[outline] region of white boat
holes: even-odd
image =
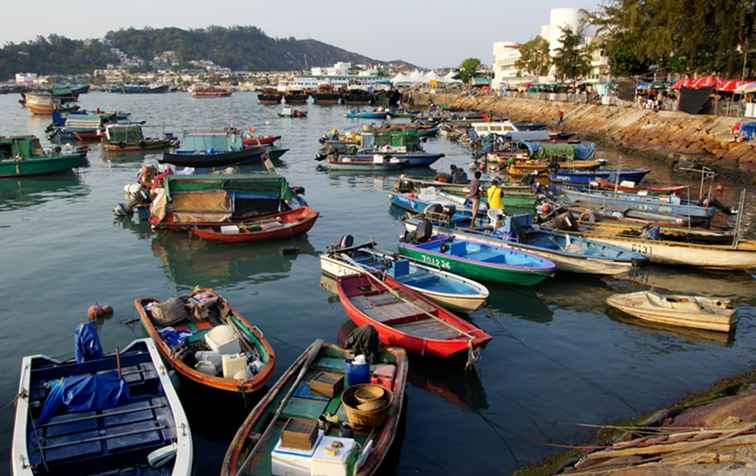
[[[696,296],[659,294],[649,291],[642,291],[626,294],[616,294],[607,298],[607,304],[616,309],[643,320],[668,325],[723,332],[730,332],[737,321],[731,300]]]
[[[134,341],[119,352],[81,363],[71,360],[62,362],[43,355],[25,356],[22,361],[12,441],[11,464],[13,476],[56,475],[89,475],[114,474],[123,469],[158,476],[190,476],[192,472],[193,446],[189,423],[166,368],[153,342],[149,338]],[[104,410],[72,410],[62,414],[60,410],[43,419],[48,398],[55,390],[47,391],[54,382],[62,387],[67,379],[83,379],[112,375],[124,380],[128,396]],[[90,389],[104,384],[94,381],[68,390],[84,393],[83,388]],[[81,404],[91,396],[79,394],[72,404]],[[103,397],[98,393],[94,399]]]
[[[734,270],[745,270],[756,269],[756,240],[740,240],[737,246],[727,245],[697,244],[690,243],[627,237],[609,236],[587,232],[570,232],[577,235],[588,237],[595,241],[615,245],[639,253],[648,258],[650,262],[660,264],[689,266],[713,269]]]
[[[334,252],[321,255],[320,259],[322,272],[327,275],[336,278],[356,275],[364,273],[366,268],[373,270],[378,269],[387,271],[398,281],[427,298],[451,310],[466,313],[471,313],[484,305],[489,296],[489,290],[483,285],[470,279],[407,260],[396,259],[390,254],[376,250],[370,245],[355,247],[347,254],[348,259],[343,258],[342,253]],[[402,265],[396,266],[399,261],[405,261],[407,268],[405,273],[396,272]]]

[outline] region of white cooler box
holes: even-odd
[[[354,440],[350,438],[344,438],[324,436],[316,446],[311,465],[311,476],[347,476],[347,460],[350,454],[355,448],[356,444]],[[334,451],[329,451],[330,447]],[[336,448],[339,443],[341,446]]]
[[[312,458],[317,448],[319,443],[324,436],[322,431],[319,431],[318,437],[312,449],[308,451],[282,447],[280,437],[271,454],[272,470],[272,476],[311,476],[311,472]]]

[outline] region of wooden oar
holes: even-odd
[[[396,291],[366,269],[347,255],[342,255],[342,258],[350,264],[355,267],[363,270],[363,273],[379,284],[396,298],[416,308],[423,314],[443,324],[461,334],[468,337],[471,341],[476,337],[451,324],[427,311],[412,301],[408,300],[402,296]]]
[[[265,439],[274,426],[283,409],[294,392],[307,371],[314,361],[318,354],[323,344],[322,339],[318,339],[311,345],[308,350],[309,355],[304,363],[300,372],[287,393],[280,403],[269,425],[258,439],[254,446],[236,472],[236,476],[240,475],[260,445]]]

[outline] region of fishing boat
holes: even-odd
[[[339,245],[330,247],[327,253],[320,256],[321,271],[326,275],[336,278],[364,273],[366,270],[387,272],[393,278],[424,297],[453,311],[467,313],[473,312],[484,305],[489,295],[488,289],[481,284],[463,277],[404,259],[398,258],[393,254],[376,249],[373,242],[357,246],[340,246],[352,242],[342,239]]]
[[[278,91],[274,88],[266,88],[257,94],[257,98],[259,103],[265,105],[276,105],[281,103],[283,97],[283,93]]]
[[[618,169],[602,168],[594,170],[588,170],[560,168],[551,173],[550,180],[553,182],[581,185],[587,185],[602,179],[603,183],[612,182],[616,183],[623,182],[627,182],[640,183],[651,170],[646,168],[632,169]]]
[[[320,213],[308,207],[301,207],[271,216],[224,225],[197,227],[190,229],[194,235],[202,239],[230,243],[238,243],[291,238],[307,233],[314,225]]]
[[[447,214],[448,222],[455,225],[470,223],[472,218],[472,209],[469,200],[462,196],[440,191],[431,187],[421,189],[419,193],[410,192],[404,193],[389,193],[391,205],[415,213],[424,213],[429,207],[439,205],[441,212]],[[503,192],[502,197],[505,212],[509,213],[526,212],[531,212],[535,209],[536,199],[532,193],[508,192]],[[481,199],[481,204],[476,218],[485,219],[488,207],[486,200]]]
[[[586,237],[596,241],[613,245],[635,252],[647,257],[651,263],[670,265],[676,265],[727,270],[747,270],[756,269],[756,240],[739,240],[731,245],[722,245],[693,243],[645,238],[641,236],[612,235],[600,232],[586,231],[578,231],[570,234]]]
[[[647,263],[649,259],[639,253],[623,248],[567,233],[526,226],[518,227],[513,233],[469,228],[450,228],[435,225],[432,233],[450,236],[495,247],[514,249],[538,255],[554,263],[558,271],[584,274],[613,276],[628,272],[634,267]],[[422,221],[416,217],[404,221],[406,230],[413,233]],[[513,223],[518,217],[505,217],[505,223]],[[513,229],[513,225],[509,224],[502,227]]]
[[[170,85],[157,83],[150,84],[125,84],[114,86],[109,91],[113,93],[132,94],[156,94],[167,93],[170,89]]]
[[[569,203],[594,208],[624,212],[631,210],[646,213],[671,216],[688,217],[693,220],[700,221],[709,221],[716,212],[716,208],[712,206],[704,206],[700,203],[682,199],[673,194],[669,196],[651,196],[619,192],[597,191],[586,192],[577,190],[566,189],[561,192]]]
[[[272,471],[275,447],[281,447],[280,442],[284,428],[292,418],[308,420],[314,424],[330,415],[340,415],[342,421],[348,420],[341,393],[330,397],[313,392],[310,383],[313,377],[325,373],[335,375],[343,379],[346,373],[345,361],[349,356],[348,351],[331,344],[326,344],[318,340],[313,343],[294,362],[252,410],[236,433],[227,450],[221,469],[221,476],[233,476],[270,475]],[[394,375],[383,379],[383,384],[389,386],[393,395],[384,420],[370,431],[354,431],[348,439],[334,437],[344,436],[337,425],[326,425],[326,429],[318,433],[314,453],[336,441],[353,448],[346,458],[335,458],[339,453],[337,449],[329,459],[328,470],[340,471],[334,474],[348,474],[356,476],[370,476],[376,473],[386,457],[399,429],[399,424],[404,407],[405,389],[409,365],[406,351],[397,347],[388,347],[378,353],[375,360],[377,368],[387,370]],[[344,459],[351,464],[350,471],[343,470]],[[312,461],[306,454],[301,459],[306,465]],[[303,474],[311,474],[304,467]]]
[[[143,326],[164,358],[179,374],[196,383],[210,388],[247,394],[260,390],[271,376],[275,363],[275,353],[260,329],[245,318],[212,289],[195,288],[190,294],[162,302],[154,298],[135,298],[134,304]]]
[[[374,154],[356,155],[346,155],[336,154],[329,156],[319,164],[320,168],[330,171],[375,172],[389,172],[399,170],[408,166],[408,160],[396,158],[389,155]]]
[[[192,472],[193,446],[189,424],[178,396],[157,350],[149,339],[139,339],[113,354],[90,356],[85,362],[81,359],[62,361],[43,355],[26,356],[22,360],[18,396],[15,400],[15,418],[12,438],[11,469],[13,476],[56,475],[76,475],[103,476],[130,472],[160,476],[190,476]]]
[[[334,105],[339,103],[340,97],[340,93],[334,90],[330,84],[323,84],[319,86],[317,90],[311,94],[313,98],[315,104],[322,105]]]
[[[310,96],[303,91],[287,91],[283,96],[285,104],[292,105],[306,105],[309,97]]]
[[[511,164],[506,167],[506,173],[513,177],[521,177],[531,175],[546,175],[550,169],[554,164],[549,161],[543,160],[522,160]],[[563,169],[580,170],[594,170],[600,167],[605,162],[590,160],[583,161],[567,161],[558,163],[558,167]]]
[[[191,90],[192,97],[199,98],[207,98],[228,97],[232,95],[232,91],[228,88],[217,86],[194,86]]]
[[[61,102],[52,94],[48,92],[30,92],[25,94],[25,99],[24,104],[28,111],[35,115],[50,115],[55,111],[60,109]]]
[[[371,111],[351,110],[346,113],[345,116],[346,118],[357,119],[376,119],[383,120],[387,118],[389,114],[389,111],[375,110]]]
[[[278,116],[284,118],[307,118],[307,110],[299,110],[288,107],[284,107],[281,111],[278,112]]]
[[[165,176],[160,187],[155,190],[155,196],[150,205],[149,223],[157,229],[180,230],[190,230],[195,227],[223,226],[277,215],[285,211],[299,208],[307,205],[299,190],[291,188],[284,177],[270,173],[257,172],[232,175],[201,174]]]
[[[76,153],[56,152],[46,152],[41,145],[39,139],[31,135],[25,136],[0,136],[0,178],[50,174],[66,172],[82,165],[87,154]]]
[[[250,164],[262,161],[266,154],[267,148],[263,146],[255,146],[245,147],[239,131],[235,129],[226,129],[222,130],[213,130],[186,132],[181,140],[181,148],[176,149],[172,152],[165,152],[159,163],[169,163],[177,166],[207,168],[241,164]]]
[[[554,274],[556,266],[553,262],[533,253],[476,242],[462,237],[452,237],[441,234],[425,238],[416,244],[404,239],[399,245],[400,254],[418,262],[473,279],[482,281],[497,282],[528,286],[537,284]]]
[[[337,280],[339,298],[350,319],[358,326],[369,325],[377,331],[381,342],[385,345],[395,345],[422,356],[429,356],[445,358],[463,354],[481,347],[491,340],[491,336],[463,319],[422,297],[396,280],[386,275],[379,277],[370,273],[344,277]]]
[[[373,97],[371,93],[363,89],[358,88],[353,85],[349,85],[346,92],[342,94],[342,103],[348,106],[366,106],[371,104]]]
[[[606,302],[610,306],[634,317],[648,321],[667,325],[723,332],[731,332],[737,321],[736,312],[729,299],[711,298],[700,296],[672,295],[658,294],[651,291],[642,291],[626,294],[615,294],[607,298]]]
[[[104,151],[115,152],[141,151],[150,150],[160,150],[178,146],[178,139],[172,134],[167,134],[162,138],[145,137],[141,125],[137,124],[111,124],[104,127],[106,128],[102,139]]]
[[[432,153],[421,151],[407,152],[400,148],[389,148],[366,150],[360,151],[360,154],[372,154],[385,155],[402,159],[407,161],[407,167],[428,167],[445,156],[443,153]]]

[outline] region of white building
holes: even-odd
[[[516,88],[524,83],[534,80],[518,69],[516,63],[520,56],[520,43],[509,41],[507,42],[495,42],[493,45],[493,52],[494,58],[493,63],[494,77],[492,83],[492,89],[499,91],[503,89],[508,89]]]

